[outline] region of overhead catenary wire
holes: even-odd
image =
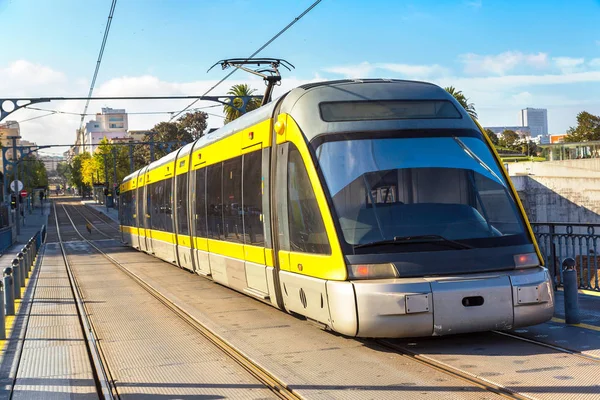
[[[47,114],[34,117],[23,120],[17,122],[21,123],[36,119],[58,114],[82,116],[82,117],[95,115],[97,114],[92,113],[88,113],[84,114],[73,112],[58,110],[54,110],[42,108],[26,106],[24,108],[29,110],[47,112]],[[178,111],[173,110],[169,111],[148,111],[132,112],[128,112],[127,115],[149,115],[174,114]],[[220,104],[207,106],[191,109],[194,111],[200,111],[202,110],[221,106]],[[215,114],[216,113],[204,112],[209,115],[221,118],[225,118],[223,115]]]
[[[112,0],[112,2],[102,42],[99,54],[94,73],[91,83],[90,89],[88,94],[88,98],[92,96],[93,91],[100,67],[108,36],[112,22],[113,17],[116,6],[117,0]],[[79,130],[83,127],[84,120],[89,104],[90,100],[88,99],[86,102],[83,113],[81,115],[81,119],[80,123]]]
[[[323,0],[317,0],[286,26],[253,53],[244,60],[247,61],[256,55],[263,50],[296,23],[307,14]],[[240,68],[236,67],[219,81],[205,92],[202,96],[206,96],[208,94],[231,76]],[[172,117],[169,121],[171,121],[186,111],[192,106],[197,103],[201,99],[196,99],[191,103]]]

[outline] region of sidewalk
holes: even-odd
[[[41,229],[42,225],[48,225],[48,218],[50,211],[50,202],[46,201],[44,205],[44,211],[43,216],[39,207],[33,209],[31,215],[27,210],[25,213],[25,218],[20,218],[20,233],[17,237],[15,243],[1,254],[0,255],[0,270],[4,268],[15,256],[32,237]]]
[[[118,210],[114,208],[108,208],[108,212],[105,205],[99,204],[92,200],[82,200],[81,203],[89,207],[106,215],[113,220],[118,223],[119,221],[118,214]]]
[[[580,293],[578,298],[579,302],[581,324],[569,325],[565,324],[564,303],[564,298],[562,289],[555,292],[555,307],[554,318],[549,322],[531,327],[515,329],[514,333],[532,340],[543,342],[547,344],[565,348],[574,352],[600,359],[600,293],[589,292],[589,294]]]

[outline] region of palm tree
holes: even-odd
[[[224,105],[224,112],[226,116],[225,123],[226,124],[240,117],[242,114],[239,110],[234,107],[241,107],[243,104],[241,97],[250,96],[254,95],[256,91],[255,89],[251,89],[247,84],[238,84],[231,87],[227,94],[237,97],[233,100],[233,108],[231,105]],[[248,101],[246,108],[246,112],[254,110],[260,107],[261,103],[261,99],[253,98]]]
[[[466,111],[473,119],[477,119],[477,114],[473,103],[468,103],[468,100],[462,92],[457,90],[452,86],[444,88],[445,90],[455,98],[463,107]]]

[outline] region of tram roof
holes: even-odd
[[[179,157],[223,139],[253,125],[272,117],[276,107],[281,104],[280,112],[289,113],[301,128],[308,141],[318,136],[329,133],[360,131],[411,129],[479,129],[464,109],[446,90],[432,83],[416,81],[385,79],[356,79],[316,82],[303,85],[295,88],[266,105],[244,115],[239,118],[183,147],[179,153]],[[324,102],[381,101],[387,100],[433,100],[443,100],[450,101],[460,114],[460,118],[452,119],[400,119],[330,122],[321,119],[320,104]],[[147,172],[177,158],[178,150],[176,150],[147,166]],[[135,178],[145,167],[125,177],[124,182]]]
[[[312,83],[300,86],[290,91],[283,100],[281,106],[281,111],[290,114],[298,124],[309,141],[322,134],[343,132],[408,129],[479,129],[461,105],[444,89],[434,84],[425,82],[403,80],[381,79],[363,79],[361,80],[343,80]],[[399,119],[328,122],[321,117],[320,104],[326,102],[389,101],[389,100],[404,101],[442,100],[452,102],[461,118],[451,119]]]

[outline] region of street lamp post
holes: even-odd
[[[108,175],[107,160],[106,153],[104,153],[103,156],[104,163],[105,181],[106,188],[105,195],[105,204],[107,212],[108,214],[108,194],[107,196],[108,190]]]
[[[8,139],[12,139],[12,145],[13,151],[12,156],[14,164],[15,177],[14,179],[15,183],[16,201],[16,230],[18,236],[20,233],[20,194],[18,188],[18,182],[19,178],[18,171],[18,158],[16,150],[17,144],[17,139],[22,138],[19,136],[9,136]]]

